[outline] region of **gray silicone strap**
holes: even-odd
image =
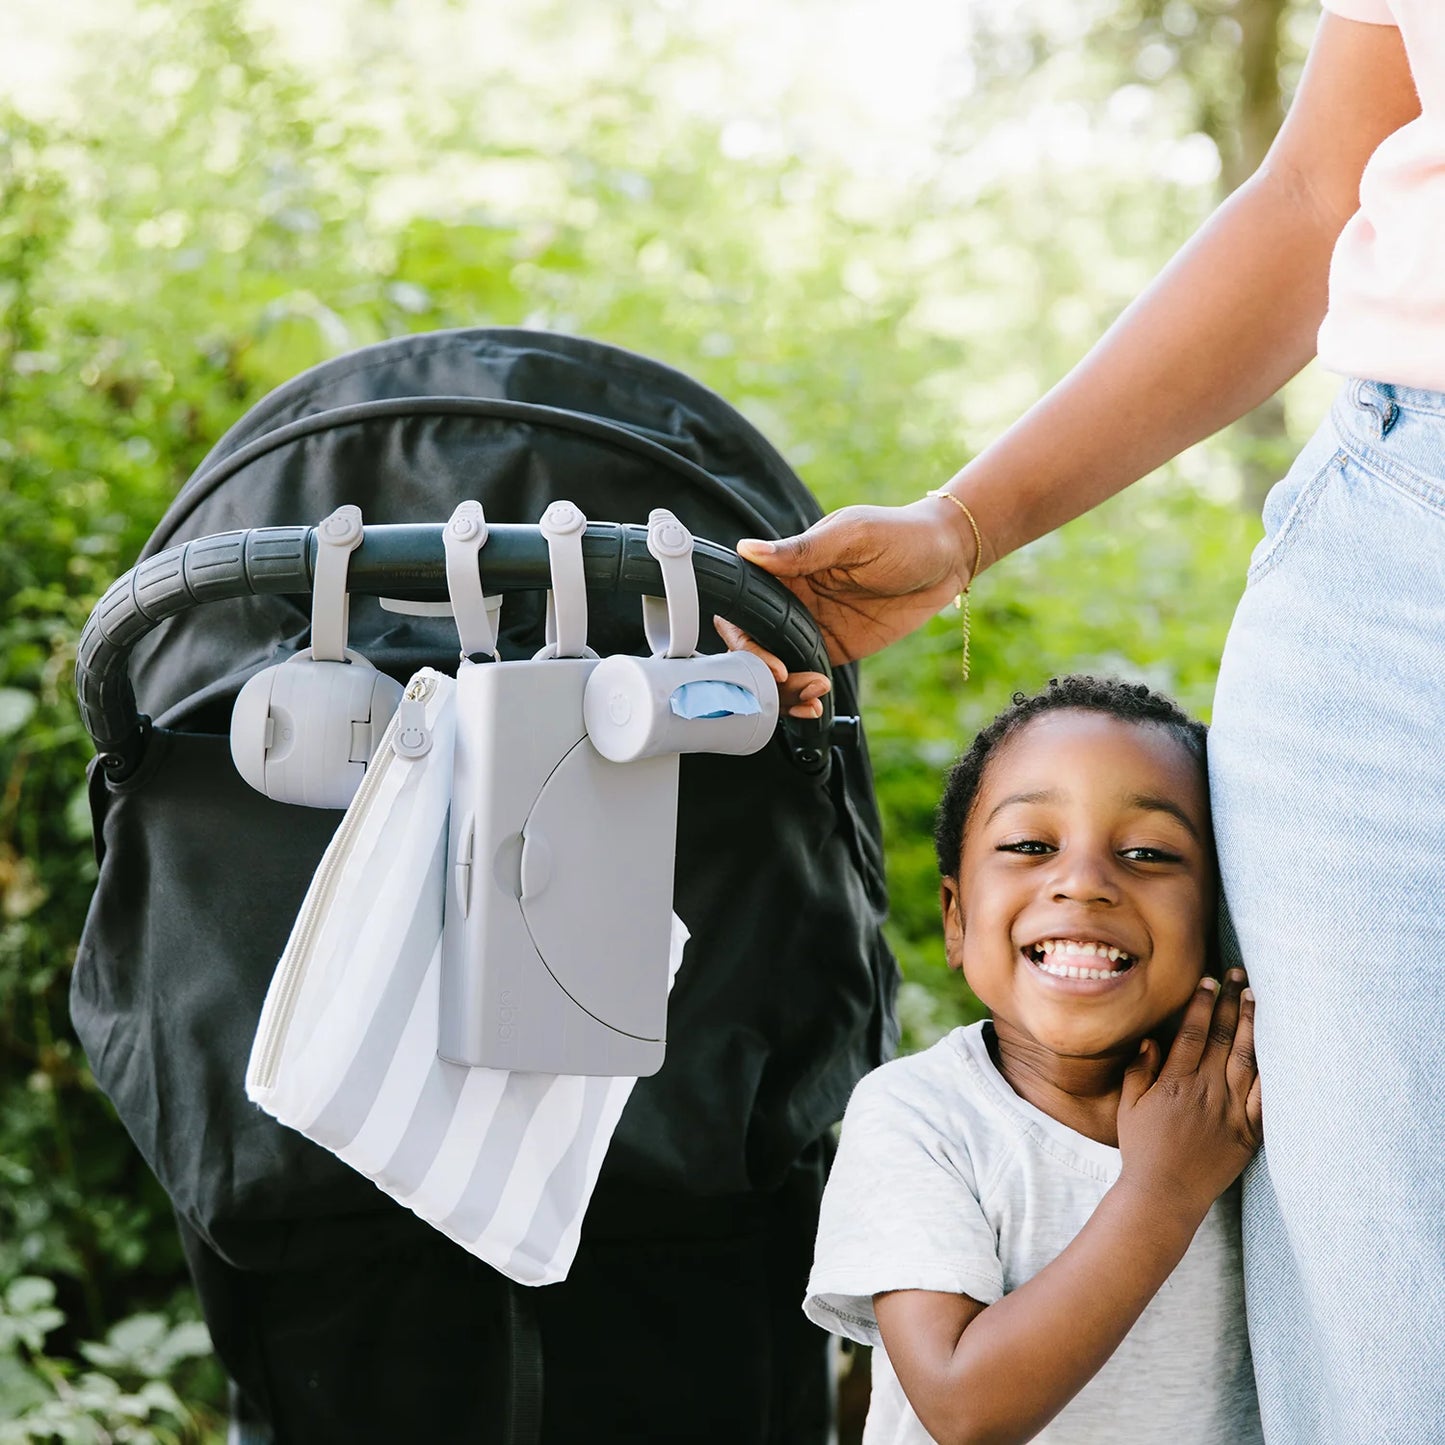
[[[588,612],[582,546],[587,520],[576,506],[564,500],[552,502],[541,519],[539,526],[548,546],[552,587],[547,596],[545,655],[558,658],[579,658],[586,655]]]
[[[693,540],[691,533],[670,511],[658,508],[650,512],[647,539],[648,552],[659,562],[666,600],[644,595],[642,604],[645,634],[654,655],[675,658],[689,657],[695,653],[699,634],[699,605],[697,584],[692,560]]]
[[[364,532],[362,513],[356,505],[344,505],[325,518],[317,528],[318,548],[313,581],[311,647],[311,657],[323,661],[345,661],[349,619],[349,599],[347,591],[347,576],[351,552],[362,543]]]
[[[487,538],[487,526],[481,504],[473,499],[458,504],[443,532],[447,583],[464,659],[496,657],[496,635],[486,605],[479,574],[478,555]]]

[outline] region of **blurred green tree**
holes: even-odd
[[[1123,0],[1099,7],[1083,43],[1100,64],[1096,71],[1104,87],[1132,81],[1171,96],[1181,123],[1213,143],[1219,158],[1217,196],[1221,200],[1256,172],[1278,132],[1301,71],[1319,8],[1306,0]],[[1283,401],[1278,396],[1261,405],[1232,428],[1233,451],[1241,476],[1243,505],[1257,513],[1269,486],[1287,466],[1292,447]]]

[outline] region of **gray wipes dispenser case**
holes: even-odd
[[[571,503],[556,502],[541,519],[552,567],[546,647],[530,662],[481,661],[495,646],[481,593],[476,554],[486,539],[479,506],[464,502],[446,529],[448,580],[463,647],[456,692],[457,717],[441,979],[439,1054],[460,1065],[564,1074],[646,1076],[660,1069],[665,1050],[679,755],[683,751],[753,752],[768,743],[778,716],[776,685],[765,664],[748,653],[695,657],[698,606],[689,535],[669,512],[652,513],[648,546],[661,565],[667,599],[645,599],[643,612],[654,656],[599,659],[586,648],[586,602],[581,545],[586,520]],[[694,707],[685,706],[691,683],[704,683]]]

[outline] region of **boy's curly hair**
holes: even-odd
[[[1207,730],[1204,724],[1191,718],[1170,699],[1142,684],[1082,674],[1051,679],[1046,689],[1031,696],[1016,691],[1011,704],[980,732],[949,772],[935,819],[934,841],[941,876],[953,877],[958,870],[964,829],[988,761],[1000,745],[1035,717],[1055,711],[1078,710],[1102,713],[1126,722],[1161,726],[1168,730],[1204,768]]]

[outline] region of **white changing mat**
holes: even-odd
[[[583,1216],[634,1079],[511,1073],[448,1063],[437,1057],[439,990],[454,719],[455,680],[425,668],[409,683],[407,707],[394,718],[314,877],[267,995],[247,1071],[247,1095],[269,1113],[327,1148],[464,1248],[519,1283],[538,1286],[564,1279],[578,1247]],[[399,719],[414,728],[421,705],[431,746],[422,757],[403,757],[393,746]],[[675,978],[689,933],[673,915],[669,979]]]

